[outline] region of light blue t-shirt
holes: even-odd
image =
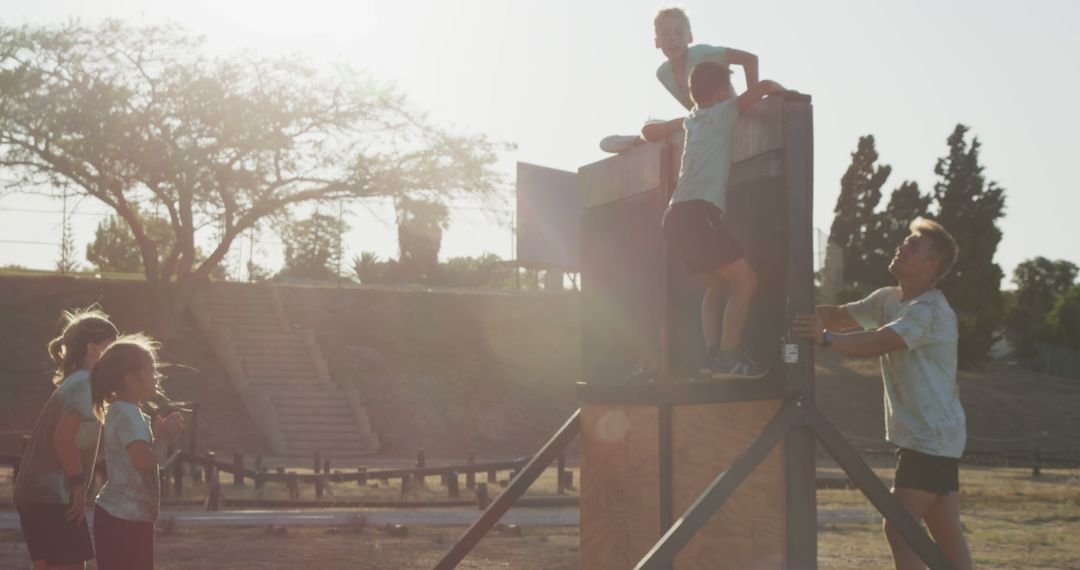
[[[880,357],[884,387],[884,404],[886,424],[886,439],[898,446],[937,456],[961,458],[966,444],[966,419],[959,398],[957,375],[957,354],[958,326],[956,316],[940,289],[932,289],[914,298],[902,301],[900,287],[886,287],[876,291],[863,300],[845,305],[846,310],[864,329],[873,330],[886,326],[902,338],[907,348],[888,353]]]
[[[721,65],[728,65],[728,48],[703,44],[688,46],[686,67],[687,81],[690,71],[697,65],[706,61],[717,63]],[[688,85],[680,85],[676,78],[670,61],[666,61],[658,67],[656,74],[659,81],[688,111],[693,109],[694,105],[690,97]]]
[[[158,517],[160,498],[159,468],[156,464],[148,471],[138,471],[133,464],[127,449],[130,444],[138,440],[153,444],[150,418],[141,412],[137,405],[123,401],[116,401],[109,405],[104,422],[105,455],[108,480],[97,496],[96,503],[114,517],[129,521],[154,522]]]
[[[726,189],[731,168],[733,136],[739,116],[736,98],[732,98],[704,109],[694,109],[684,122],[685,139],[678,181],[670,203],[698,200],[710,201],[723,211],[726,206]]]
[[[90,480],[93,475],[101,428],[92,408],[89,374],[88,370],[76,370],[63,379],[46,403],[35,425],[29,444],[23,454],[14,494],[14,502],[19,505],[33,503],[70,504],[72,491],[61,465],[54,441],[54,434],[63,415],[72,415],[80,420],[75,439],[83,474]]]

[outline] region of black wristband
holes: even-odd
[[[88,482],[85,473],[81,472],[76,475],[67,475],[66,479],[69,485],[73,487],[80,485],[84,485]]]
[[[821,348],[828,348],[832,344],[833,340],[833,332],[827,329],[823,329],[822,334],[822,341]]]

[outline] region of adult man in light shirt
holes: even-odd
[[[944,296],[934,285],[951,270],[959,251],[950,233],[934,221],[919,218],[910,225],[911,234],[897,250],[888,270],[898,279],[898,286],[881,288],[864,299],[841,306],[817,306],[815,315],[797,315],[792,328],[799,337],[811,339],[819,346],[850,357],[880,357],[884,387],[886,439],[896,445],[898,461],[892,494],[917,521],[924,521],[933,539],[959,570],[972,568],[970,553],[960,524],[958,466],[966,441],[965,415],[959,400],[957,378],[957,318]],[[923,563],[891,524],[886,521],[884,528],[897,570],[924,569]],[[862,328],[859,332],[837,332]]]

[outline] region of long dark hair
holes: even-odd
[[[157,352],[160,345],[148,336],[142,334],[122,335],[107,348],[92,369],[90,375],[91,395],[93,410],[99,420],[104,421],[105,407],[117,398],[125,377],[131,373],[136,373],[148,363],[153,367],[156,375],[158,367]],[[157,392],[163,396],[160,385]]]
[[[57,366],[53,380],[53,384],[59,384],[69,375],[81,366],[85,358],[88,343],[99,343],[117,338],[119,334],[117,329],[97,304],[85,308],[66,310],[62,313],[63,324],[61,334],[49,342],[47,346],[48,353]]]

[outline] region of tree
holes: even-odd
[[[1002,302],[1000,287],[1003,272],[993,259],[1002,234],[996,223],[1003,215],[1005,202],[1004,191],[996,182],[986,182],[979,160],[980,143],[975,136],[967,143],[968,126],[958,125],[948,139],[949,155],[937,161],[935,172],[940,178],[933,189],[937,208],[936,220],[951,232],[959,245],[960,253],[953,271],[939,284],[957,313],[960,325],[959,356],[961,365],[967,367],[980,366],[995,340],[995,330],[1002,320]]]
[[[291,222],[282,234],[285,247],[285,264],[278,276],[317,279],[337,279],[341,255],[340,247],[342,234],[349,232],[349,225],[337,217],[316,212],[309,218]]]
[[[916,182],[906,181],[891,193],[889,202],[884,210],[874,214],[870,228],[866,235],[863,247],[865,268],[861,272],[864,289],[871,290],[895,284],[896,279],[887,271],[897,248],[909,234],[909,224],[918,217],[927,215],[932,198],[920,191]]]
[[[492,253],[485,253],[478,257],[456,257],[448,259],[442,266],[440,278],[440,284],[458,287],[510,289],[514,286],[513,274],[514,268],[510,265],[504,264],[499,256]]]
[[[1071,286],[1058,300],[1047,318],[1047,323],[1050,327],[1050,335],[1048,340],[1056,344],[1080,350],[1080,283]]]
[[[140,249],[131,229],[123,219],[114,215],[103,219],[97,226],[94,239],[86,248],[86,258],[98,272],[139,273],[144,270]],[[170,249],[175,238],[168,221],[162,218],[138,213],[140,220],[149,238],[155,242],[159,256]]]
[[[404,196],[395,202],[397,216],[399,251],[399,268],[405,280],[424,280],[433,278],[438,269],[438,254],[441,247],[442,234],[448,225],[449,212],[445,204],[434,200]]]
[[[354,273],[359,281],[364,284],[370,284],[379,282],[380,276],[379,272],[382,262],[378,255],[372,251],[363,251],[360,256],[355,256],[353,262]]]
[[[868,265],[867,240],[875,223],[875,210],[881,198],[881,189],[891,172],[891,165],[874,165],[879,157],[876,151],[874,137],[867,135],[859,138],[857,150],[852,155],[852,162],[841,179],[841,191],[834,210],[835,214],[829,237],[830,242],[837,244],[843,250],[843,280],[849,286],[864,292],[869,290],[868,282],[873,281],[873,269]]]
[[[175,26],[130,27],[113,20],[91,27],[74,22],[54,27],[0,27],[0,165],[10,169],[18,184],[47,194],[64,185],[109,205],[130,228],[142,258],[145,277],[155,283],[177,282],[170,317],[184,308],[191,285],[208,278],[240,234],[263,219],[305,202],[383,195],[401,196],[416,192],[490,194],[503,183],[493,168],[499,146],[482,136],[457,135],[431,125],[425,117],[407,109],[401,96],[357,70],[341,68],[326,72],[297,56],[263,57],[252,55],[218,58],[207,55],[203,40]],[[168,251],[158,246],[138,214],[137,204],[152,204],[162,209],[175,237]],[[200,240],[208,246],[206,260],[196,260],[195,247]],[[220,228],[212,237],[204,228]]]
[[[1022,355],[1028,356],[1034,352],[1036,342],[1040,340],[1047,341],[1052,334],[1048,329],[1050,325],[1048,317],[1060,298],[1064,296],[1077,279],[1078,267],[1074,264],[1065,260],[1053,261],[1041,256],[1021,262],[1014,270],[1013,280],[1017,287],[1013,301],[1006,313],[1005,322],[1014,332],[1018,339],[1018,347]]]

